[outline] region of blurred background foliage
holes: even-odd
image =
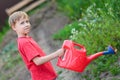
[[[56,39],[61,40],[70,39],[85,46],[87,50],[87,53],[88,55],[93,54],[100,51],[106,50],[108,45],[112,45],[115,49],[116,47],[118,51],[117,53],[119,53],[120,47],[120,8],[120,0],[81,0],[75,0],[77,1],[71,0],[57,0],[58,10],[62,11],[71,19],[71,23],[66,25],[63,29],[59,30],[59,32],[53,35],[53,38]],[[110,72],[108,73],[114,75],[119,75],[120,71],[120,67],[118,59],[120,54],[115,54],[117,55],[111,55],[103,56],[94,61],[92,65],[91,63],[87,70],[89,71],[89,73],[94,77],[91,77],[95,80],[99,80],[100,79],[100,75],[104,72]],[[88,76],[82,75],[87,79],[91,79],[90,76]]]

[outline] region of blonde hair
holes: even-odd
[[[28,14],[22,11],[18,11],[16,12],[15,12],[9,16],[9,20],[8,21],[10,26],[17,24],[16,23],[17,20],[18,22],[20,18],[29,18],[29,16],[27,15]]]

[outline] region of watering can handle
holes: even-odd
[[[70,49],[72,47],[70,47],[72,43],[73,44],[77,46],[81,48],[81,49],[85,49],[86,48],[82,45],[74,42],[70,40],[65,40],[63,44],[62,48],[66,49]],[[71,43],[71,44],[70,44],[70,43]]]
[[[65,40],[62,46],[63,49],[70,49],[70,45],[72,44],[69,44],[73,42],[70,40]]]
[[[83,49],[85,49],[85,47],[83,45],[73,42],[74,45],[78,46]]]

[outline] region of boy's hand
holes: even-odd
[[[65,51],[62,47],[61,49],[57,50],[57,52],[59,57],[64,55]]]

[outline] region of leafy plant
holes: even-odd
[[[61,40],[68,39],[71,34],[71,29],[75,28],[73,29],[79,29],[81,27],[77,24],[79,23],[77,21],[71,24],[67,25],[56,34],[53,35],[53,38],[56,40],[57,39]]]
[[[6,20],[5,26],[4,24],[3,28],[0,33],[0,43],[1,43],[4,37],[4,36],[10,28]]]
[[[1,50],[0,57],[1,61],[0,59],[2,65],[1,66],[1,70],[2,68],[0,75],[0,79],[5,80],[7,80],[11,78],[12,76],[13,78],[13,74],[14,75],[12,70],[17,66],[15,65],[18,65],[22,63],[22,61],[20,55],[18,53],[16,44],[12,41],[11,42],[10,41],[8,45],[7,45]],[[7,71],[9,72],[8,73],[4,73]],[[11,71],[10,73],[9,71],[10,69]],[[8,74],[8,76],[6,76],[6,75]],[[5,74],[6,74],[5,76],[4,74]]]
[[[119,29],[120,31],[120,25],[118,17],[116,13],[114,13],[114,8],[113,5],[113,4],[118,4],[112,0],[113,1],[107,0],[105,1],[91,0],[91,3],[94,3],[90,5],[82,15],[82,18],[78,20],[80,21],[74,21],[76,22],[76,28],[74,28],[74,22],[70,24],[71,26],[72,27],[68,30],[71,30],[69,34],[72,34],[69,36],[68,34],[66,38],[68,39],[72,39],[72,40],[85,46],[87,50],[87,53],[88,55],[93,54],[97,52],[106,50],[106,49],[108,45],[112,45],[115,48],[120,49],[120,34]],[[114,55],[110,55],[102,56],[96,60],[91,64],[89,65],[87,70],[89,71],[92,76],[92,79],[91,76],[86,77],[84,74],[84,78],[85,76],[87,79],[91,79],[100,80],[100,79],[99,75],[103,72],[108,72],[114,76],[114,75],[118,75],[120,70],[118,69],[120,68],[118,63],[117,62],[119,56],[119,54],[117,54],[118,56]],[[61,31],[65,34],[61,36],[60,32],[58,35],[64,40],[63,36],[67,34],[65,33],[64,33],[68,28],[69,27],[65,28]],[[117,5],[115,7],[117,7],[119,11],[119,6]],[[79,27],[78,29],[77,27],[78,25]],[[119,52],[120,51],[116,52],[119,53]]]
[[[70,17],[70,19],[75,20],[77,20],[82,17],[82,14],[86,8],[90,5],[90,1],[88,0],[87,1],[81,0],[75,0],[77,1],[71,0],[57,0],[58,9],[61,11],[65,12],[66,15]]]

